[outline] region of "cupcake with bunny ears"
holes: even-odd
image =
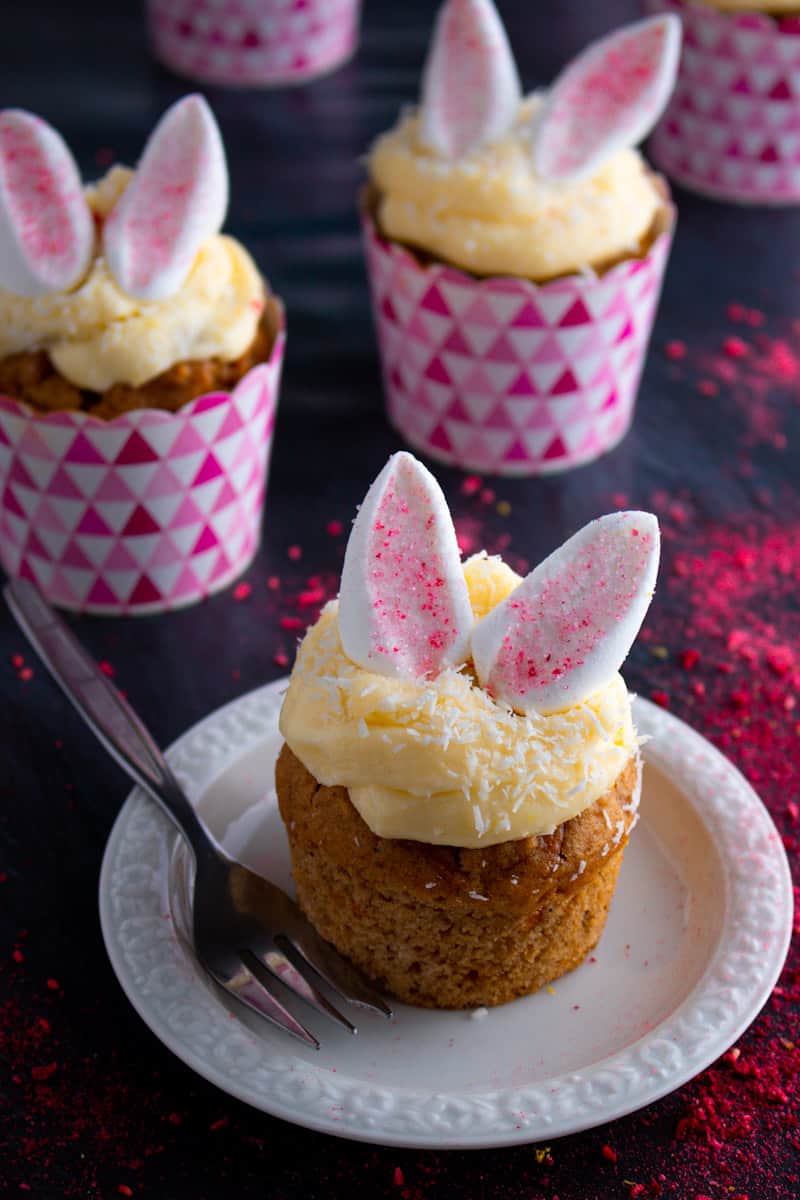
[[[498,1004],[532,992],[580,964],[602,933],[628,837],[636,819],[641,768],[629,694],[618,672],[644,617],[655,585],[659,551],[658,521],[649,513],[621,512],[592,521],[522,580],[500,560],[480,553],[462,564],[447,504],[433,475],[403,451],[391,458],[364,498],[349,539],[338,602],[330,602],[301,644],[279,720],[285,742],[276,768],[278,799],[288,835],[299,902],[321,935],[397,998],[426,1007],[456,1008]]]
[[[243,570],[257,548],[284,339],[284,312],[244,247],[220,232],[228,201],[228,175],[220,133],[210,109],[200,96],[187,96],[169,109],[152,133],[136,171],[116,166],[100,182],[84,188],[75,162],[61,136],[41,119],[20,109],[0,112],[0,557],[6,572],[30,577],[53,602],[78,610],[110,613],[156,611],[192,602],[223,586]]]
[[[539,474],[580,464],[611,448],[628,430],[675,217],[665,187],[634,148],[659,118],[673,87],[680,47],[680,22],[671,15],[630,25],[586,49],[545,92],[523,97],[507,37],[491,0],[445,0],[423,74],[421,103],[374,143],[368,158],[369,181],[363,205],[367,254],[390,419],[411,443],[438,459],[467,468],[507,474]]]

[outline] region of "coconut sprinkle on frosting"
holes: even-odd
[[[619,674],[590,697],[560,712],[519,714],[494,699],[477,683],[469,662],[460,668],[447,668],[433,680],[392,679],[367,672],[345,656],[339,634],[336,602],[329,603],[302,643],[281,714],[281,732],[293,752],[322,785],[348,787],[351,801],[375,834],[439,844],[479,847],[552,832],[555,827],[584,810],[609,788],[638,748],[627,689]],[[489,594],[494,605],[501,602],[519,580],[500,560],[483,554],[463,564],[473,610],[480,610]]]

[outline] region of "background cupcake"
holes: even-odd
[[[590,48],[566,70],[548,93],[523,99],[505,34],[490,0],[447,1],[440,13],[423,79],[421,105],[372,146],[364,208],[366,248],[390,419],[408,441],[440,460],[479,470],[519,475],[557,470],[589,461],[615,444],[628,429],[675,218],[663,186],[632,148],[659,116],[673,83],[680,40],[679,22],[670,17],[631,26]]]
[[[302,82],[335,69],[353,54],[357,44],[360,0],[148,0],[147,9],[151,40],[155,54],[168,68],[191,78],[235,87],[270,86]]]
[[[0,114],[0,137],[5,152],[0,189],[0,556],[7,572],[29,577],[56,603],[84,611],[143,612],[187,604],[225,585],[245,568],[257,549],[268,459],[283,349],[283,313],[246,251],[233,239],[217,234],[227,207],[227,173],[221,138],[212,114],[201,97],[187,97],[168,111],[152,135],[136,173],[115,167],[99,184],[84,190],[71,154],[57,133],[37,117],[13,110]]]
[[[716,0],[644,0],[647,11],[679,15],[684,26],[684,45],[675,93],[649,145],[656,163],[681,185],[712,196],[742,203],[793,204],[800,202],[800,89],[797,82],[800,71],[800,6],[793,0]]]

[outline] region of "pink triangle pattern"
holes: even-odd
[[[469,470],[507,475],[534,475],[560,471],[588,462],[614,447],[629,427],[672,236],[671,219],[642,259],[622,261],[599,278],[576,276],[540,285],[519,278],[477,279],[440,264],[421,264],[409,251],[380,237],[367,213],[363,215],[363,233],[389,418],[408,443],[433,458]],[[447,302],[458,284],[459,305]]]
[[[263,499],[286,335],[281,330],[269,361],[251,371],[223,401],[229,408],[213,435],[199,417],[207,407],[203,397],[175,413],[136,410],[106,424],[84,413],[62,412],[40,416],[8,397],[0,396],[0,561],[7,574],[33,578],[53,603],[76,611],[112,614],[158,612],[193,603],[225,586],[246,568],[257,549],[259,538]],[[236,519],[235,545],[223,544],[213,530],[232,513]],[[172,468],[188,455],[198,455],[198,468],[189,471]],[[43,475],[40,465],[48,457],[55,468]],[[190,538],[180,534],[192,526],[196,531]],[[222,475],[222,487],[208,487]]]
[[[334,69],[354,52],[358,34],[359,0],[272,0],[267,4],[237,3],[230,7],[215,0],[147,0],[151,37],[157,57],[178,74],[212,83],[243,86],[298,82]]]
[[[681,18],[684,30],[684,46],[678,78],[671,101],[650,142],[650,154],[659,167],[683,186],[704,194],[741,203],[798,204],[800,196],[800,39],[789,21],[782,22],[764,14],[730,13],[682,0],[645,0],[645,8],[652,13],[674,12]]]

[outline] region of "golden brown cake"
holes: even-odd
[[[289,834],[295,883],[300,904],[319,932],[388,992],[409,1004],[440,1008],[462,1008],[500,1004],[537,990],[577,966],[595,946],[603,930],[636,809],[639,769],[633,757],[607,792],[577,816],[558,826],[552,834],[510,841],[480,849],[460,848],[375,836],[351,803],[346,788],[321,786],[285,745],[275,768],[280,810]]]

